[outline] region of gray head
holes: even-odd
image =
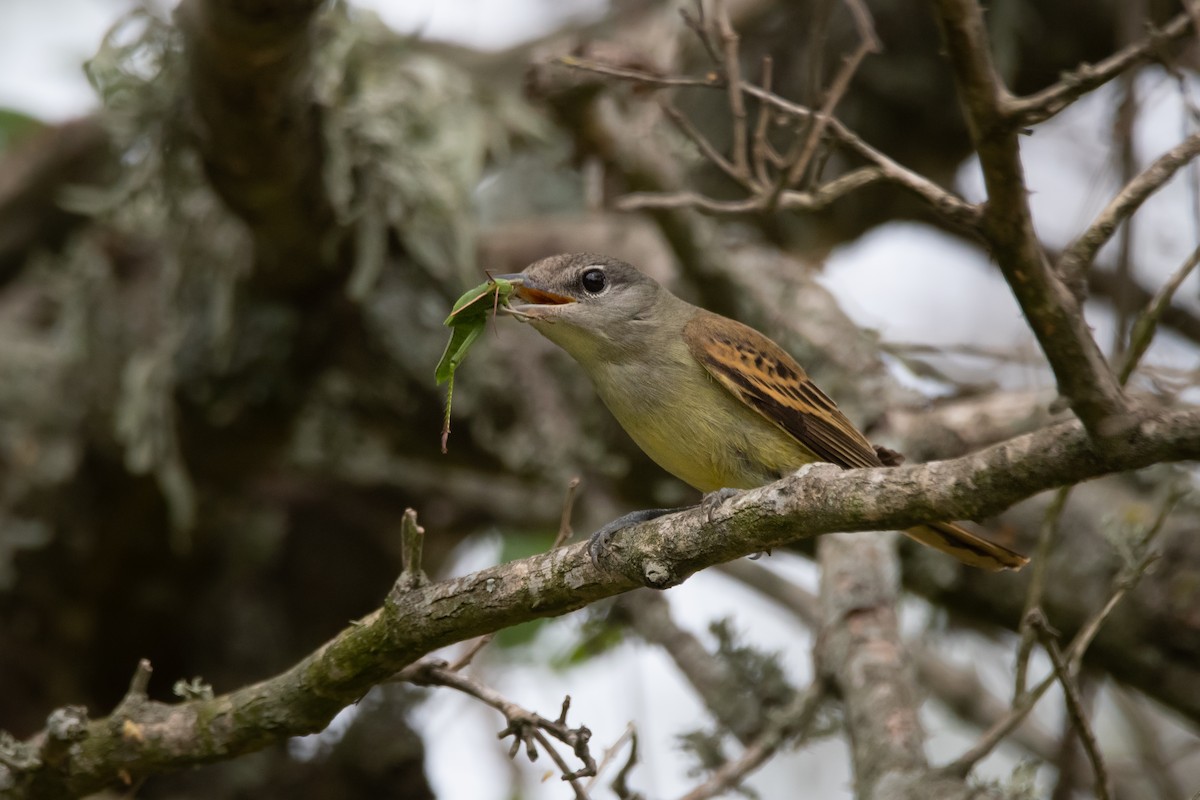
[[[680,302],[655,281],[627,263],[608,256],[586,253],[555,255],[533,263],[520,274],[506,277],[520,282],[515,291],[511,310],[577,359],[585,362],[594,357],[616,360],[635,351],[658,332],[664,321],[663,308]]]

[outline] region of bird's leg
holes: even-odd
[[[609,547],[612,537],[622,529],[672,513],[684,510],[684,508],[657,508],[635,511],[624,515],[605,525],[590,536],[588,546],[588,551],[594,566],[600,568],[600,557]]]
[[[704,494],[701,500],[700,507],[705,514],[706,521],[711,522],[718,507],[727,500],[740,494],[741,490],[728,487],[724,487]]]
[[[716,509],[726,500],[739,494],[741,490],[726,487],[704,494],[699,505],[673,508],[661,508],[641,510],[629,513],[614,520],[593,533],[589,539],[588,551],[594,566],[600,568],[599,558],[608,548],[614,535],[622,529],[672,513],[680,512],[699,507],[705,513],[706,521],[711,522]]]

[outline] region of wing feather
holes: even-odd
[[[684,328],[684,337],[693,356],[722,386],[747,405],[792,436],[821,459],[848,468],[883,466],[878,453],[829,397],[814,384],[795,360],[774,342],[754,329],[728,318],[702,311],[690,320]]]

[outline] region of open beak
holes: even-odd
[[[560,306],[576,302],[574,298],[549,291],[529,282],[523,273],[511,273],[494,277],[511,282],[514,286],[513,295],[519,302],[508,306],[507,310],[520,317],[544,318],[547,306]]]

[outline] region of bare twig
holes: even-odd
[[[760,101],[758,105],[758,112],[751,150],[751,154],[756,178],[761,185],[767,185],[770,179],[768,167],[769,155],[771,148],[768,136],[773,115],[768,104]],[[763,57],[761,79],[762,90],[770,94],[773,81],[773,59],[768,55]]]
[[[581,482],[580,477],[574,477],[568,483],[563,502],[558,532],[550,550],[557,549],[569,541],[573,534],[571,519],[577,490]]]
[[[859,37],[859,44],[843,62],[827,92],[821,107],[801,144],[791,154],[782,170],[783,174],[775,185],[766,204],[768,210],[773,209],[785,188],[798,184],[810,165],[819,143],[830,123],[834,110],[849,87],[851,79],[866,56],[879,51],[880,47],[869,12],[860,0],[844,0],[852,15]]]
[[[1056,636],[1041,613],[1035,609],[1030,623],[1051,660],[1058,680],[1063,689],[1067,709],[1085,752],[1092,766],[1095,777],[1094,786],[1098,800],[1109,800],[1112,796],[1112,789],[1107,769],[1092,728],[1077,685],[1060,648]]]
[[[1122,384],[1127,382],[1152,342],[1159,322],[1170,306],[1175,293],[1200,262],[1200,247],[1197,247],[1188,258],[1168,279],[1160,288],[1151,301],[1130,327],[1129,344],[1118,377]]]
[[[694,208],[705,213],[720,214],[738,214],[766,210],[769,196],[757,195],[734,201],[716,200],[689,190],[675,193],[631,193],[619,199],[616,206],[621,210],[682,208]],[[887,179],[887,172],[877,167],[862,167],[839,177],[811,191],[784,191],[775,207],[788,210],[818,211],[868,185]]]
[[[1012,708],[1007,715],[995,722],[973,746],[956,759],[939,769],[948,775],[964,776],[1020,724],[1056,679],[1056,674],[1052,673],[1029,690],[1014,700]],[[1131,564],[1115,579],[1109,596],[1103,607],[1093,614],[1078,631],[1064,654],[1065,661],[1070,671],[1074,671],[1099,629],[1119,602],[1138,582],[1155,559],[1150,553],[1143,553],[1141,557]],[[1158,521],[1142,538],[1143,548],[1153,537],[1161,525]]]
[[[474,641],[471,644],[462,655],[448,666],[448,669],[453,672],[458,672],[471,664],[474,659],[495,637],[495,633],[489,633],[479,637]]]
[[[741,176],[741,182],[753,184],[753,177],[749,168],[747,145],[747,117],[743,95],[739,57],[739,37],[732,27],[724,0],[715,0],[715,12],[717,29],[721,38],[723,55],[722,62],[726,75],[726,82],[733,127],[732,132],[732,161],[737,174]]]
[[[1162,46],[1184,37],[1195,26],[1191,16],[1200,6],[1193,0],[1185,0],[1188,11],[1177,15],[1166,25],[1139,42],[1132,44],[1094,65],[1083,65],[1071,72],[1065,73],[1058,82],[1032,95],[1007,101],[1005,105],[1006,123],[1014,129],[1042,122],[1057,114],[1083,95],[1104,85],[1138,64],[1153,59]]]
[[[1171,765],[1163,751],[1163,745],[1156,729],[1155,720],[1151,719],[1140,697],[1136,697],[1130,690],[1118,685],[1113,687],[1113,698],[1130,730],[1132,740],[1141,762],[1139,772],[1156,789],[1160,800],[1171,800],[1187,796],[1183,786],[1174,773]]]
[[[922,199],[948,221],[970,231],[977,231],[982,217],[980,208],[905,167],[868,144],[835,118],[828,118],[828,130],[842,145],[880,169],[879,179],[894,183]],[[723,80],[715,73],[701,78],[667,77],[640,70],[567,56],[562,56],[550,62],[564,67],[631,82],[644,87],[658,88],[681,87],[725,88]],[[758,198],[726,202],[717,201],[694,193],[668,194],[660,203],[655,193],[635,193],[622,198],[618,205],[623,211],[638,208],[674,208],[693,207],[710,213],[731,214],[758,212],[762,206]],[[801,121],[813,119],[816,112],[751,84],[743,83],[742,91],[781,113]],[[780,197],[778,207],[797,211],[823,208],[809,199],[811,194],[784,192]]]
[[[721,62],[721,57],[712,40],[703,5],[703,0],[695,0],[694,4],[695,10],[694,16],[685,9],[678,10],[684,23],[696,36],[701,43],[712,62],[719,66]]]
[[[402,591],[418,588],[426,583],[426,578],[422,570],[422,557],[424,528],[417,524],[417,514],[414,509],[409,508],[405,510],[401,523],[402,572],[397,582],[397,588]]]
[[[755,188],[749,172],[738,167],[723,156],[695,127],[687,117],[680,112],[668,101],[662,100],[659,105],[671,121],[685,136],[695,144],[705,158],[718,167],[732,179],[752,190]]]
[[[606,748],[599,759],[596,770],[596,774],[590,777],[584,788],[590,791],[596,785],[604,771],[627,742],[636,742],[636,729],[633,722],[629,722],[622,733],[613,744]]]
[[[1056,266],[1057,273],[1068,283],[1077,282],[1090,265],[1099,249],[1109,240],[1122,222],[1126,220],[1155,192],[1171,179],[1178,170],[1200,155],[1200,133],[1194,133],[1157,159],[1153,164],[1125,185],[1082,235],[1063,251]]]
[[[499,733],[500,738],[514,737],[509,757],[515,757],[523,744],[530,761],[536,761],[538,754],[535,742],[542,744],[562,770],[563,780],[571,782],[578,798],[588,797],[577,779],[595,775],[596,763],[589,752],[590,730],[583,725],[572,729],[565,724],[571,698],[565,697],[558,720],[550,720],[516,705],[494,690],[450,669],[440,660],[429,659],[414,663],[397,673],[396,679],[422,686],[445,686],[472,696],[501,712],[508,723],[506,728]],[[581,769],[572,772],[543,736],[548,735],[567,745],[584,765]]]
[[[636,729],[630,725],[630,748],[627,760],[612,782],[611,786],[619,800],[641,800],[642,795],[629,789],[627,783],[628,777],[638,760],[638,737]]]
[[[1071,487],[1063,487],[1057,491],[1053,500],[1046,511],[1035,552],[1032,558],[1033,566],[1020,626],[1021,638],[1016,663],[1013,699],[1014,703],[1025,693],[1028,664],[1037,632],[1029,625],[1034,610],[1040,608],[1046,579],[1050,552],[1059,527],[1062,515],[1071,492]]]

